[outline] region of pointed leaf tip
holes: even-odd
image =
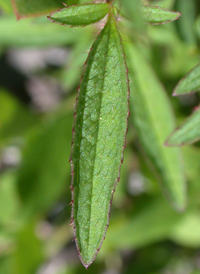
[[[177,20],[181,15],[181,13],[176,11],[172,11],[156,6],[151,6],[147,5],[142,8],[143,16],[146,22],[153,25],[158,25],[168,23],[172,21]]]
[[[191,94],[195,92],[200,91],[200,64],[197,65],[197,66],[190,71],[189,71],[187,75],[180,80],[174,91],[174,93],[178,96],[182,95]]]
[[[105,3],[98,3],[96,4],[87,4],[70,6],[54,12],[49,16],[47,17],[52,21],[63,25],[78,26],[84,26],[89,25],[95,23],[99,21],[107,15],[109,11],[109,4]]]
[[[127,76],[127,72],[121,40],[120,36],[117,29],[115,20],[110,14],[107,23],[95,41],[92,47],[85,65],[84,74],[80,84],[76,109],[76,116],[73,133],[74,131],[72,154],[73,192],[72,190],[73,206],[72,213],[75,227],[76,243],[80,258],[85,268],[88,268],[95,258],[99,251],[107,230],[109,221],[109,215],[112,198],[115,187],[118,181],[125,143],[128,115],[128,104],[129,92]]]
[[[191,144],[199,140],[200,140],[200,109],[198,109],[186,120],[187,121],[178,128],[170,135],[166,141],[166,145],[169,146],[182,146],[186,145]]]

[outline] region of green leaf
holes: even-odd
[[[137,249],[168,238],[168,236],[176,223],[178,223],[182,215],[173,210],[164,199],[158,198],[149,200],[139,211],[135,211],[131,218],[130,217],[120,216],[118,215],[110,224],[105,245],[108,248],[112,250],[115,249]]]
[[[127,50],[130,61],[128,64],[131,70],[131,75],[132,79],[131,88],[130,107],[132,112],[131,119],[136,126],[139,138],[147,153],[157,168],[162,178],[162,187],[164,194],[166,194],[169,200],[176,209],[183,210],[186,205],[186,188],[182,165],[181,152],[178,148],[169,149],[163,146],[163,142],[169,134],[175,127],[175,122],[170,103],[161,84],[152,69],[137,48],[132,45],[127,46]]]
[[[180,146],[190,144],[199,140],[200,138],[200,108],[197,109],[192,115],[181,127],[177,128],[167,140],[165,144],[167,145],[165,146]]]
[[[61,0],[12,0],[13,7],[15,14],[17,18],[18,19],[31,16],[36,16],[44,14],[47,14],[59,8],[63,8],[63,4]],[[65,1],[67,5],[77,4],[78,2],[78,0],[67,0]]]
[[[16,188],[16,177],[14,171],[13,173],[9,172],[4,172],[0,177],[0,228],[5,227],[11,226],[15,225],[16,218],[19,208],[19,203]]]
[[[141,0],[136,1],[124,0],[120,0],[121,3],[119,4],[122,6],[118,7],[118,12],[123,16],[132,22],[133,25],[134,23],[134,27],[136,27],[138,31],[142,31],[144,30],[144,26],[142,18],[141,5]]]
[[[190,248],[199,248],[200,246],[200,235],[199,231],[200,225],[200,215],[199,210],[197,207],[196,209],[192,208],[185,213],[181,220],[177,223],[175,225],[171,233],[170,238],[172,240],[177,243]]]
[[[193,32],[196,16],[196,5],[195,1],[187,1],[177,0],[176,3],[177,10],[179,10],[182,14],[182,15],[178,21],[178,28],[182,38],[188,43],[192,44],[192,45],[196,44],[196,38],[194,30]]]
[[[90,39],[91,35],[89,32],[88,28],[74,30],[70,28],[64,28],[57,24],[50,24],[46,17],[31,19],[21,20],[17,22],[15,16],[11,17],[0,16],[0,36],[1,46],[23,47],[28,46],[46,47],[47,46],[54,47],[52,46],[70,45],[75,43],[79,43],[81,34],[83,36],[88,36],[84,39]]]
[[[88,53],[87,54],[88,48],[91,48],[92,41],[90,36],[86,39],[85,33],[84,35],[79,35],[79,42],[74,45],[73,51],[70,52],[66,61],[66,63],[65,68],[61,70],[60,77],[61,84],[63,85],[64,89],[71,90],[76,86],[77,86],[77,81],[79,78],[80,74],[80,70],[76,69],[82,67],[82,65],[87,57]],[[84,30],[86,29],[85,27]]]
[[[68,176],[70,176],[70,166],[68,162],[70,154],[72,118],[73,115],[65,110],[66,114],[60,114],[56,115],[45,124],[38,128],[33,132],[31,134],[23,152],[23,156],[22,163],[19,169],[17,184],[23,206],[22,210],[25,218],[31,218],[35,214],[42,213],[48,210],[57,200],[61,196],[63,192],[69,188]]]
[[[183,78],[180,81],[176,87],[174,91],[173,96],[184,95],[184,94],[188,94],[196,92],[200,90],[200,64],[194,68]]]
[[[195,23],[195,33],[196,33],[198,38],[200,38],[200,16],[198,16]]]
[[[156,6],[144,6],[143,8],[142,6],[142,11],[144,19],[147,23],[149,23],[153,25],[158,25],[167,23],[178,19],[181,15],[181,13],[172,11]]]
[[[103,3],[105,4],[89,4],[81,5],[66,7],[53,13],[49,16],[48,17],[51,21],[65,25],[78,26],[82,26],[91,24],[99,21],[108,14],[109,10],[109,4]]]
[[[12,7],[11,1],[9,0],[0,0],[0,6],[3,10],[4,11],[7,13],[9,13],[13,12]]]
[[[44,258],[42,242],[37,238],[36,233],[36,222],[32,220],[30,223],[26,224],[26,226],[21,229],[15,236],[15,241],[16,247],[13,253],[10,258],[9,263],[10,272],[8,273],[15,274],[25,274],[36,273],[36,271],[40,264],[43,262]]]
[[[8,92],[4,91],[5,90],[0,90],[0,115],[1,119],[0,130],[0,148],[3,146],[13,138],[15,138],[18,136],[22,136],[27,130],[39,123],[39,115],[34,114],[34,113],[29,111],[29,109]]]
[[[108,225],[111,202],[116,183],[119,179],[119,172],[122,161],[127,123],[128,111],[128,86],[126,68],[122,46],[121,39],[115,24],[115,19],[110,16],[106,25],[97,38],[92,47],[84,68],[84,74],[80,85],[75,117],[74,132],[72,156],[73,190],[72,194],[73,212],[73,219],[76,236],[76,242],[80,257],[85,267],[88,267],[94,260],[99,250],[106,232]]]

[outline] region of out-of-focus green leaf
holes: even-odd
[[[68,162],[69,161],[72,133],[72,113],[68,111],[64,111],[67,113],[56,115],[48,122],[42,126],[39,130],[37,129],[35,133],[31,132],[31,136],[27,144],[19,171],[18,178],[18,187],[23,206],[22,210],[24,211],[26,217],[30,218],[35,213],[42,213],[49,209],[62,194],[65,191],[69,188],[69,184],[70,166]]]
[[[177,35],[177,31],[172,24],[164,25],[158,27],[153,26],[148,24],[148,34],[152,43],[156,49],[152,57],[157,56],[157,58],[152,58],[155,66],[159,61],[160,65],[159,71],[169,79],[174,79],[177,83],[177,78],[179,78],[186,74],[190,69],[194,67],[199,63],[198,58],[198,54],[197,50],[189,44],[183,42]],[[163,48],[167,49],[163,55]],[[184,58],[181,57],[184,55]],[[171,86],[170,89],[171,92]]]
[[[91,24],[99,21],[108,14],[109,10],[109,6],[106,2],[101,4],[87,4],[74,6],[66,7],[62,9],[52,13],[48,18],[54,22],[57,23],[64,24],[62,25],[81,26],[89,25]]]
[[[154,25],[158,25],[167,23],[178,19],[181,15],[181,13],[172,11],[156,6],[144,6],[142,9],[142,14],[146,22],[151,24]]]
[[[198,16],[195,24],[195,29],[196,33],[198,36],[199,39],[200,37],[200,16]]]
[[[119,216],[117,216],[117,220],[111,221],[107,235],[105,245],[105,247],[110,248],[124,249],[129,248],[139,248],[152,243],[166,239],[170,233],[174,225],[178,222],[181,217],[181,215],[174,211],[163,199],[159,198],[146,204],[144,208],[134,214],[132,218],[126,218],[122,216],[119,222]]]
[[[108,226],[109,214],[113,192],[116,184],[119,179],[119,172],[123,155],[125,137],[127,125],[128,107],[128,87],[125,62],[120,36],[116,27],[115,18],[110,15],[107,24],[97,38],[92,47],[85,66],[83,78],[80,85],[78,101],[76,111],[76,119],[74,129],[74,143],[72,149],[73,187],[73,218],[76,234],[76,241],[83,264],[87,267],[91,264],[99,250]]]
[[[17,19],[30,16],[37,16],[42,14],[46,14],[51,12],[59,8],[61,8],[64,6],[63,5],[62,1],[58,0],[12,0],[14,12],[15,12]],[[77,4],[78,2],[78,0],[67,0],[65,1],[67,5]]]
[[[185,146],[184,148],[183,146],[183,151],[185,166],[185,170],[186,174],[190,181],[194,181],[199,179],[200,175],[200,149],[196,147],[190,146]]]
[[[188,197],[189,206],[198,206],[199,208],[200,202],[199,198],[200,194],[200,187],[199,183],[200,173],[200,149],[194,146],[185,146],[182,148],[183,152],[185,165],[185,173],[187,177],[189,182],[189,186]]]
[[[141,0],[135,1],[124,0],[120,0],[121,4],[120,2],[121,6],[119,8],[119,12],[126,18],[130,20],[138,30],[143,30],[143,22],[141,14],[141,4],[142,6]]]
[[[36,273],[36,270],[40,263],[43,261],[44,257],[41,243],[37,237],[36,234],[36,226],[35,222],[30,222],[32,223],[29,223],[18,232],[15,239],[16,241],[16,249],[15,249],[13,254],[10,258],[10,262],[9,266],[10,270],[9,274],[25,274]]]
[[[176,1],[177,0],[163,0],[159,1],[161,0],[157,1],[158,0],[154,1],[155,0],[151,1],[153,3],[151,4],[156,6],[158,3],[160,8],[161,7],[167,9],[173,9],[174,5]]]
[[[198,108],[184,124],[175,130],[169,138],[168,138],[166,142],[166,146],[180,146],[190,144],[200,139],[200,108]]]
[[[86,59],[88,54],[87,52],[90,47],[91,49],[91,44],[92,42],[90,38],[90,35],[88,35],[88,39],[86,39],[86,35],[85,33],[83,37],[81,34],[79,42],[74,45],[73,51],[70,52],[63,69],[60,71],[59,76],[58,76],[61,82],[65,89],[67,89],[72,90],[75,86],[76,88],[79,81],[79,78],[82,72],[83,65]]]
[[[20,135],[24,134],[25,131],[31,127],[35,126],[39,121],[39,115],[37,115],[29,111],[28,108],[23,105],[13,96],[7,92],[3,90],[0,90],[0,122],[1,120],[0,127],[0,149],[7,140]]]
[[[11,226],[17,221],[16,218],[19,208],[19,200],[17,195],[16,186],[16,180],[15,173],[5,173],[0,176],[0,226]]]
[[[3,90],[0,90],[0,117],[1,121],[0,126],[1,135],[2,137],[2,132],[4,128],[5,127],[6,127],[10,120],[15,114],[16,109],[18,105],[17,103],[18,103],[10,94]]]
[[[187,94],[193,93],[200,90],[200,64],[193,69],[182,79],[180,81],[176,87],[174,91],[173,96],[175,96]]]
[[[199,234],[200,228],[200,213],[198,209],[192,209],[194,210],[189,210],[175,226],[172,230],[170,238],[172,240],[179,244],[183,245],[187,247],[195,248],[199,248],[200,246],[200,232]]]
[[[12,11],[12,5],[10,0],[0,0],[0,6],[3,10],[4,11],[7,13],[11,13]]]
[[[131,70],[131,77],[132,81],[131,85],[130,107],[131,113],[131,118],[135,125],[136,126],[139,138],[145,149],[159,171],[162,178],[162,188],[167,197],[176,209],[183,210],[186,205],[186,185],[183,170],[181,155],[181,151],[177,148],[169,149],[163,146],[164,141],[169,134],[175,127],[175,121],[170,104],[163,87],[157,78],[154,72],[137,48],[132,45],[127,45],[127,52],[130,59],[128,64]]]
[[[178,21],[177,23],[182,37],[184,40],[191,44],[195,44],[196,40],[194,30],[195,16],[196,12],[195,1],[191,0],[192,1],[184,0],[186,1],[178,0],[176,2],[176,9],[182,13],[182,15]]]
[[[65,28],[57,24],[51,24],[47,18],[43,18],[29,19],[23,20],[16,22],[16,19],[13,17],[8,17],[0,16],[0,36],[1,46],[10,46],[14,47],[25,46],[57,46],[69,44],[78,43],[80,36],[85,35],[89,36],[88,34],[91,29],[86,28],[79,30],[80,29],[73,30],[69,28]]]

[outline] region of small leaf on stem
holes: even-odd
[[[198,108],[184,124],[175,130],[167,140],[165,144],[167,146],[181,146],[193,143],[199,140],[200,140],[200,108]]]
[[[49,16],[48,17],[51,21],[62,24],[62,25],[79,26],[85,26],[99,21],[108,14],[109,10],[109,4],[105,3],[101,3],[103,4],[88,4],[73,6],[66,7],[60,10],[54,12]]]
[[[179,12],[172,11],[156,6],[146,6],[142,7],[142,13],[145,21],[150,24],[154,25],[158,25],[167,23],[178,19],[181,15],[181,13]]]
[[[180,81],[176,87],[174,91],[173,96],[177,96],[181,95],[190,94],[196,92],[200,90],[200,64],[194,68],[183,78]]]

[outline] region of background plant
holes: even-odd
[[[79,266],[72,262],[76,257],[67,262],[67,255],[59,266],[55,262],[54,258],[73,250],[75,244],[64,245],[71,242],[72,234],[69,230],[70,214],[70,207],[65,207],[71,200],[68,188],[70,181],[70,168],[68,162],[70,151],[73,105],[75,100],[73,91],[78,84],[77,76],[82,74],[76,69],[84,63],[87,55],[82,53],[91,47],[91,34],[99,32],[98,25],[74,30],[52,24],[42,17],[20,20],[18,24],[9,12],[12,13],[10,2],[1,4],[5,12],[0,21],[2,54],[1,85],[5,88],[1,92],[1,159],[2,231],[2,258],[1,263],[2,273],[34,273],[47,271],[42,262],[54,264],[54,273],[77,273]],[[192,9],[198,13],[194,0],[185,5],[182,1],[159,1],[159,5],[169,9],[182,11],[182,16],[176,23],[160,26],[146,26],[135,11],[133,23],[127,21],[120,26],[124,40],[133,40],[135,46],[130,48],[130,43],[127,44],[128,66],[133,83],[130,84],[134,92],[132,116],[129,120],[130,124],[120,182],[117,187],[113,203],[111,223],[104,243],[96,262],[87,270],[100,272],[113,269],[119,272],[158,273],[170,271],[176,273],[183,265],[182,260],[186,261],[184,268],[185,273],[191,273],[199,270],[197,265],[199,236],[198,185],[199,170],[198,161],[198,142],[195,148],[189,146],[183,150],[186,176],[189,181],[189,198],[187,210],[182,214],[176,213],[164,200],[156,183],[160,181],[166,184],[168,177],[168,169],[171,163],[163,166],[162,161],[166,157],[161,146],[170,131],[166,126],[171,121],[171,107],[165,95],[156,94],[166,94],[160,83],[161,79],[170,95],[178,80],[198,63],[197,53],[198,21],[194,11],[194,17],[183,10]],[[64,47],[59,52],[66,55],[67,65],[58,62],[58,55],[53,62],[53,50],[49,51],[45,60],[34,68],[20,65],[23,55],[19,55],[20,51],[9,47],[25,47],[34,45],[42,47],[48,46],[68,45],[67,54]],[[47,98],[42,102],[32,95],[34,89],[29,85],[37,80],[36,91],[40,82],[50,83],[48,87],[56,86],[56,95],[59,90],[55,78],[63,91],[67,89],[67,93],[62,92],[54,100],[53,108],[46,104]],[[171,100],[177,116],[180,121],[194,106],[198,105],[198,96],[187,106],[181,101]],[[26,8],[20,0],[18,5],[25,8],[18,13],[26,15],[40,12],[38,5]],[[149,140],[141,129],[140,122],[145,121],[144,128],[149,132],[157,132],[157,126],[162,119],[167,119],[161,123],[159,134],[148,134],[152,138],[158,138]],[[159,172],[161,179],[154,175],[152,167],[143,152],[144,149]],[[158,110],[168,110],[165,117],[158,115],[152,116],[152,109]],[[148,58],[159,76],[159,81],[146,61]],[[127,1],[122,6],[130,11],[134,4]],[[151,78],[150,84],[145,88],[143,79]],[[21,58],[16,70],[16,51]],[[13,93],[18,94],[19,101],[9,94]],[[135,106],[143,105],[143,109],[134,107],[135,101],[139,102]],[[138,114],[145,119],[134,120]],[[5,81],[8,76],[12,72],[11,80]],[[58,9],[54,2],[51,10]],[[169,154],[174,153],[170,148],[166,148]],[[191,32],[195,24],[197,31]],[[30,107],[30,96],[34,107]],[[129,253],[129,257],[125,256],[124,250]],[[133,118],[135,127],[130,123]],[[146,269],[142,263],[145,259]],[[21,161],[19,156],[22,151]],[[140,146],[137,140],[139,136]],[[130,57],[133,53],[135,58]]]

